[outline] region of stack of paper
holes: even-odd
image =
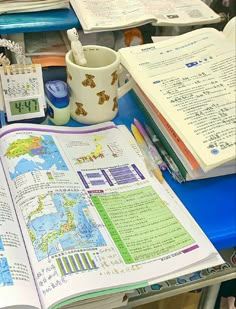
[[[163,138],[168,142],[175,154],[186,171],[185,176],[187,180],[230,174],[236,172],[236,146],[235,139],[236,135],[235,82],[235,18],[229,22],[223,33],[211,28],[205,28],[196,30],[165,41],[120,49],[119,51],[123,64],[133,77],[139,87],[135,87],[135,91],[141,100]],[[231,34],[234,28],[234,35]]]
[[[69,8],[69,0],[62,0],[64,1],[58,0],[34,0],[36,1],[22,0],[24,1],[18,0],[14,1],[10,0],[0,0],[0,13],[13,13],[30,12],[57,9]]]

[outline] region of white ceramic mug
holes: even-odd
[[[132,79],[121,87],[118,87],[118,78],[123,72],[120,62],[119,54],[115,51],[107,47],[94,45],[88,45],[83,47],[84,54],[87,61],[87,66],[82,66],[75,64],[72,51],[69,51],[66,55],[67,79],[70,95],[70,111],[72,119],[85,124],[93,124],[111,120],[115,117],[118,111],[118,99],[130,90],[135,82]]]

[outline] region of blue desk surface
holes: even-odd
[[[74,27],[77,28],[81,28],[79,21],[72,8],[70,9],[62,9],[46,11],[27,13],[5,14],[0,15],[0,34],[20,33],[25,32],[23,33],[30,32],[38,32],[58,30],[64,30],[69,29]]]
[[[188,182],[181,184],[178,183],[171,178],[168,172],[164,172],[164,177],[191,214],[217,249],[220,250],[236,246],[236,175],[231,175],[227,176]],[[113,121],[117,124],[125,124],[130,130],[130,126],[134,118],[138,119],[142,122],[147,121],[144,117],[136,104],[135,99],[131,93],[129,93],[119,100],[119,111],[117,116]],[[71,119],[68,126],[82,126]]]

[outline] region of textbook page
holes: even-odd
[[[235,158],[235,73],[235,46],[227,40],[222,33],[212,28],[202,28],[165,41],[120,49],[121,61],[138,84],[184,142],[205,172]]]
[[[236,17],[233,17],[226,25],[223,30],[223,33],[227,39],[231,41],[235,44],[236,42]]]
[[[205,173],[200,167],[198,163],[183,142],[170,125],[153,104],[142,91],[141,88],[136,85],[133,88],[133,89],[139,100],[140,100],[150,116],[170,146],[172,150],[177,156],[180,160],[185,169],[183,176],[187,181],[196,179],[207,178],[225,175],[232,174],[236,173],[236,161],[234,160],[226,163]],[[173,154],[170,152],[171,156]],[[178,161],[177,164],[179,166]]]
[[[24,243],[21,234],[9,191],[8,187],[6,183],[1,160],[0,161],[0,239],[0,308],[11,307],[22,309],[25,308],[31,309],[36,308],[41,308],[34,280],[32,274]]]
[[[69,0],[78,17],[85,33],[97,31],[114,30],[129,28],[149,23],[153,23],[155,25],[167,26],[180,25],[191,25],[213,23],[220,22],[220,17],[213,10],[200,0],[179,0],[181,1],[171,0],[167,1],[163,0],[153,0],[149,1],[141,0],[102,0],[98,1],[94,0]]]
[[[211,267],[212,263],[215,264],[219,265],[222,263],[222,259],[220,255],[216,256],[212,256],[212,259],[209,259],[205,261],[203,261],[197,264],[191,265],[190,267],[186,267],[184,270],[176,271],[174,275],[176,277],[174,278],[184,275],[182,274],[192,273],[201,269],[201,270],[206,268]],[[130,131],[128,130],[127,129],[125,125],[119,125],[119,128],[122,133],[131,146],[135,151],[140,158],[143,158],[143,155],[134,138]],[[180,200],[176,195],[175,193],[166,181],[164,179],[163,185],[166,191],[174,201],[176,205],[175,206],[175,207],[179,207],[179,212],[184,212],[188,213],[187,209],[185,208]],[[166,277],[162,275],[162,280],[164,281],[169,279],[170,277],[168,274]],[[157,283],[155,280],[153,281],[149,281],[149,285]]]
[[[124,29],[129,27],[145,24],[154,21],[155,17],[151,11],[146,11],[145,6],[141,0],[134,0],[130,1],[126,0],[103,0],[99,1],[93,0],[69,0],[78,17],[85,33],[90,32]]]
[[[201,266],[201,262],[216,257],[219,265],[218,253],[190,215],[185,212],[177,211],[175,202],[162,184],[151,178],[142,160],[123,136],[118,127],[111,122],[80,128],[71,128],[33,125],[27,124],[10,125],[0,130],[1,154],[15,206],[38,288],[43,308],[51,308],[61,302],[91,293],[109,291],[120,291],[145,286],[151,280],[161,280],[162,276],[174,277],[175,272],[193,265]]]
[[[218,22],[220,21],[220,16],[214,12],[211,8],[202,1],[190,0],[167,0],[149,0],[151,1],[141,0],[145,6],[147,11],[152,12],[153,15],[155,15],[157,22],[152,25],[160,26],[189,25],[206,24]]]
[[[194,180],[214,177],[227,175],[236,173],[236,164],[235,160],[225,163],[220,166],[213,169],[205,173],[200,167],[193,169],[193,161],[194,157],[191,156],[191,154],[186,147],[182,147],[184,146],[182,142],[169,126],[169,130],[166,129],[166,127],[156,112],[149,103],[144,105],[149,113],[163,135],[164,136],[175,153],[181,161],[186,171],[186,175],[184,175],[185,180],[188,181]],[[174,135],[176,140],[172,139]]]

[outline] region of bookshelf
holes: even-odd
[[[0,34],[24,33],[29,32],[37,32],[63,30],[69,29],[74,27],[78,29],[81,28],[80,23],[72,8],[68,9],[62,9],[46,11],[25,13],[7,14],[2,14],[0,20]]]

